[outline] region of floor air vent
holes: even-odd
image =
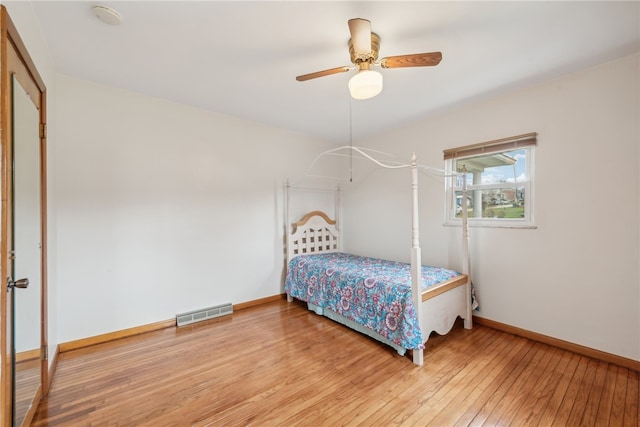
[[[231,303],[225,304],[184,313],[176,315],[177,326],[182,326],[206,320],[226,315],[233,313],[233,307]]]

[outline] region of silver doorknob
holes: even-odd
[[[19,288],[24,289],[28,288],[29,284],[29,280],[28,278],[24,278],[16,281],[15,282],[15,287]]]
[[[7,281],[8,283],[8,287],[9,289],[16,288],[24,289],[28,288],[29,284],[29,279],[27,278],[20,279],[15,281],[10,278],[9,277]]]

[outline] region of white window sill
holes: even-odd
[[[528,222],[520,221],[498,220],[469,220],[467,225],[471,228],[501,228],[524,229],[537,229],[537,226]],[[443,226],[460,227],[462,226],[462,221],[460,220],[458,221],[448,221],[443,224]]]

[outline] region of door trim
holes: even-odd
[[[0,427],[11,426],[13,420],[6,414],[11,414],[12,399],[11,394],[11,361],[8,352],[9,343],[5,332],[8,320],[6,316],[7,304],[7,296],[6,279],[9,275],[11,265],[8,252],[8,244],[10,236],[9,221],[11,213],[9,185],[12,171],[11,163],[10,138],[12,134],[11,123],[11,78],[14,73],[23,87],[29,89],[30,96],[39,110],[40,128],[40,152],[41,250],[41,336],[41,348],[48,348],[47,323],[47,238],[46,135],[46,87],[15,26],[11,20],[4,5],[0,5],[0,130],[1,158],[0,162],[1,194],[0,219],[0,289],[0,406]],[[41,356],[41,387],[39,396],[47,395],[49,386],[48,360]],[[33,408],[30,417],[36,412]],[[40,350],[43,355],[47,353]]]

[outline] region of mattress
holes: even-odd
[[[339,252],[296,256],[290,261],[285,282],[285,291],[291,296],[321,308],[327,308],[375,332],[401,347],[409,349],[420,348],[424,342],[421,332],[411,296],[411,264],[360,256]],[[423,290],[458,276],[459,272],[439,267],[422,266]]]

